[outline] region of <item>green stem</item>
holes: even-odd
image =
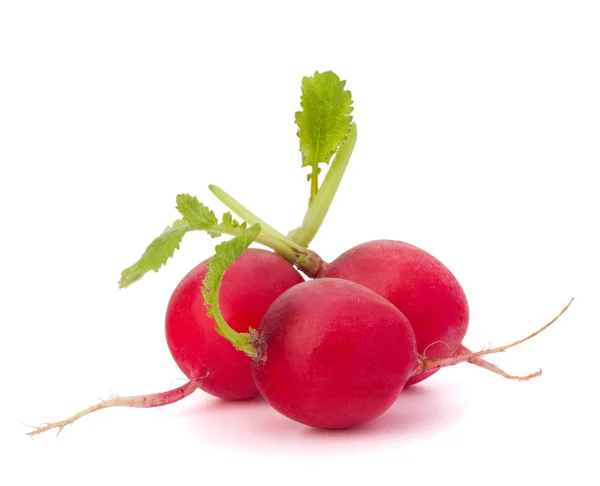
[[[260,244],[273,250],[284,258],[290,263],[295,264],[298,257],[298,254],[286,245],[268,236],[260,234],[255,241]],[[224,228],[220,226],[214,226],[206,229],[205,231],[210,232],[220,233],[237,236],[244,230],[240,228]],[[305,249],[303,253],[309,254]]]
[[[293,250],[297,253],[306,253],[306,249],[301,246],[294,240],[284,235],[268,224],[259,218],[225,191],[214,185],[209,185],[209,190],[227,207],[250,225],[258,223],[261,225],[263,235]]]
[[[313,197],[306,213],[301,227],[291,233],[293,240],[304,247],[308,246],[314,238],[323,222],[325,218],[333,200],[344,174],[353,151],[357,137],[357,132],[356,125],[352,123],[350,132],[346,141],[341,145],[332,162],[321,186]],[[315,180],[313,175],[313,185]]]
[[[254,240],[258,243],[272,249],[310,278],[313,278],[323,270],[326,264],[317,253],[301,246],[291,238],[282,234],[259,218],[231,196],[223,190],[216,186],[210,184],[209,188],[218,199],[247,223],[250,225],[258,223],[261,227],[261,234]],[[212,229],[207,229],[207,231],[211,231],[229,234],[235,236],[239,235],[243,230],[240,228],[223,228],[219,226]]]
[[[287,260],[291,264],[295,266],[310,278],[315,278],[327,265],[318,254],[313,251],[305,249],[300,249],[303,251],[297,252],[276,240],[264,235],[259,235],[254,241],[273,250]],[[218,232],[235,236],[239,235],[243,230],[239,228],[224,228],[216,226],[205,231],[211,231]]]

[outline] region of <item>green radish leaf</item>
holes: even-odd
[[[301,111],[296,112],[295,116],[302,155],[302,167],[310,166],[315,167],[322,163],[328,163],[339,147],[348,137],[352,120],[351,114],[353,110],[351,92],[344,89],[346,82],[339,79],[331,70],[323,73],[315,72],[312,77],[304,77],[302,81]]]
[[[248,226],[245,222],[240,223],[232,217],[231,213],[226,212],[220,224],[213,211],[203,204],[194,196],[187,194],[179,194],[176,199],[177,203],[177,209],[183,217],[177,220],[163,231],[161,235],[152,241],[138,261],[123,271],[119,283],[119,288],[126,288],[143,277],[150,270],[158,271],[173,255],[185,234],[190,231],[205,231],[213,238],[221,236],[222,232],[238,234]]]
[[[183,219],[178,219],[171,226],[167,226],[160,236],[154,239],[137,262],[123,271],[119,283],[119,288],[125,288],[142,278],[144,274],[151,270],[158,271],[160,267],[164,265],[169,258],[173,256],[175,250],[179,248],[180,243],[183,237],[190,227],[187,221]]]
[[[192,196],[188,194],[178,194],[176,198],[177,205],[176,207],[185,220],[189,223],[191,229],[196,229],[201,230],[210,227],[218,225],[218,220],[213,211],[206,206],[199,202],[196,196]]]
[[[228,267],[247,250],[250,245],[261,233],[261,224],[256,223],[233,238],[216,246],[214,255],[207,263],[208,271],[203,282],[201,289],[208,312],[208,316],[214,318],[217,325],[216,331],[222,336],[230,341],[234,347],[252,357],[257,356],[257,351],[252,344],[252,329],[247,333],[237,333],[228,325],[221,313],[219,303],[219,291],[223,277]]]

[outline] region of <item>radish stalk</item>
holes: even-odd
[[[321,226],[326,216],[343,177],[353,151],[357,138],[357,129],[355,124],[352,124],[348,138],[340,147],[334,158],[322,184],[318,192],[312,199],[301,226],[290,233],[291,238],[296,242],[306,247],[311,243]]]
[[[250,225],[256,224],[260,224],[261,230],[261,234],[271,239],[276,241],[294,251],[301,253],[306,251],[300,245],[290,238],[284,235],[258,217],[238,201],[225,191],[217,186],[213,185],[209,185],[209,190],[227,207],[236,214],[244,221]]]

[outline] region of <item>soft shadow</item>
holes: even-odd
[[[461,405],[462,389],[460,384],[447,384],[438,386],[420,385],[410,387],[403,391],[398,399],[391,408],[378,418],[369,423],[350,429],[336,432],[345,439],[356,437],[363,441],[365,437],[373,437],[379,439],[393,438],[395,443],[421,436],[429,436],[437,434],[455,425],[463,415],[463,410]],[[332,435],[330,431],[319,429],[310,428],[305,431],[306,435],[323,436]]]
[[[205,439],[209,439],[214,444],[229,448],[234,447],[258,453],[281,454],[302,451],[308,454],[321,455],[328,453],[364,452],[378,446],[386,446],[408,442],[438,434],[454,426],[462,417],[465,400],[462,385],[458,383],[430,380],[433,382],[410,387],[403,391],[396,403],[380,417],[367,424],[347,430],[334,431],[311,428],[290,420],[276,412],[261,398],[239,402],[229,402],[216,399],[208,399],[183,413],[193,417],[194,430]]]

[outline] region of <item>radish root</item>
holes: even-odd
[[[524,376],[512,375],[509,374],[497,366],[481,358],[475,358],[471,360],[470,359],[469,363],[480,367],[497,374],[505,378],[518,381],[525,381],[542,375],[542,371],[541,369],[536,372]],[[464,346],[459,347],[459,354],[473,354],[473,352]]]
[[[115,407],[152,408],[174,403],[186,397],[195,391],[200,386],[200,380],[190,380],[189,382],[175,389],[164,392],[153,394],[136,396],[122,397],[117,395],[111,394],[110,398],[79,412],[67,419],[58,422],[42,424],[26,434],[32,437],[52,429],[58,428],[57,436],[61,433],[64,427],[73,423],[84,416],[97,411],[108,408]],[[201,379],[208,377],[208,373],[203,377]]]
[[[452,366],[464,362],[468,362],[498,374],[506,378],[523,381],[542,375],[542,370],[533,373],[525,376],[518,376],[510,375],[494,365],[482,359],[481,356],[503,352],[533,338],[549,327],[561,317],[568,309],[574,299],[572,297],[567,305],[562,309],[558,315],[545,325],[536,331],[524,338],[516,341],[510,344],[473,353],[462,345],[459,349],[459,354],[453,357],[435,360],[427,360],[424,356],[420,356],[418,367],[413,374],[427,372],[437,370],[448,366]]]

